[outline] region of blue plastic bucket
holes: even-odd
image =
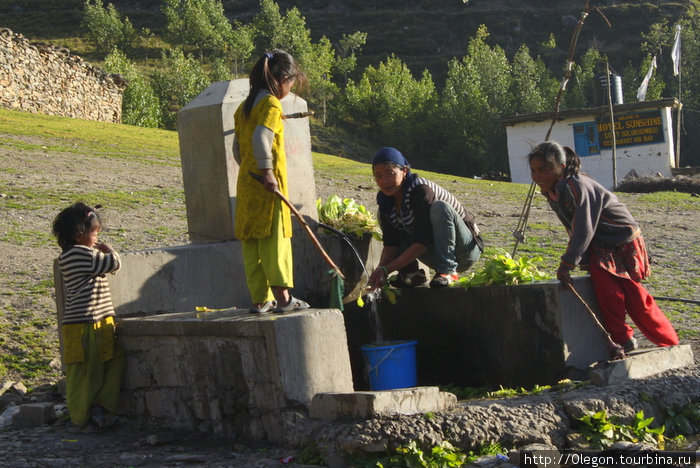
[[[360,348],[367,364],[371,390],[385,390],[412,387],[417,386],[416,365],[416,347],[417,341],[390,341],[365,345]]]

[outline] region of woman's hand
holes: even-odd
[[[572,279],[570,274],[571,270],[569,268],[562,264],[560,264],[557,270],[557,279],[563,283],[564,284],[572,284]]]
[[[262,175],[263,179],[263,185],[265,189],[269,191],[274,193],[278,188],[278,183],[272,171],[268,169],[263,171]]]
[[[372,291],[383,286],[387,279],[388,273],[385,271],[387,267],[378,266],[373,272],[370,276],[368,281],[368,285]]]

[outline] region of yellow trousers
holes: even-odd
[[[116,412],[118,404],[120,388],[125,368],[125,352],[115,339],[114,317],[108,317],[98,323],[74,324],[62,325],[62,331],[64,342],[64,361],[66,365],[66,400],[71,420],[75,425],[82,426],[88,422],[90,409],[97,404],[112,413]]]
[[[244,266],[249,292],[253,303],[263,303],[274,298],[270,286],[293,287],[293,264],[291,239],[283,236],[282,231],[282,219],[281,202],[278,198],[275,202],[271,235],[261,239],[249,239],[242,242]]]

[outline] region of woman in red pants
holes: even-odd
[[[577,266],[588,268],[605,326],[613,341],[621,345],[627,353],[637,347],[632,328],[625,322],[625,315],[629,315],[639,329],[650,341],[658,346],[678,345],[678,337],[673,327],[641,282],[650,274],[649,260],[639,226],[626,207],[616,196],[589,177],[579,174],[581,164],[579,156],[570,148],[561,146],[555,142],[547,141],[536,146],[528,155],[532,179],[536,182],[552,208],[569,233],[570,239],[557,271],[557,278],[564,283],[571,283],[570,272]]]

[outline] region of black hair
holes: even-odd
[[[562,147],[559,143],[552,141],[546,141],[535,146],[527,156],[528,163],[536,158],[540,158],[544,160],[547,166],[553,168],[557,168],[562,164],[566,165],[563,171],[563,177],[580,174],[581,162],[579,155],[570,147]]]
[[[303,72],[294,58],[289,53],[275,49],[264,53],[262,57],[255,63],[249,75],[250,88],[249,93],[244,103],[243,111],[246,116],[250,115],[258,92],[262,89],[266,89],[276,97],[281,98],[281,90],[280,86],[285,77],[289,79],[295,78],[296,82],[295,85],[301,88],[305,87],[307,80],[306,76]]]
[[[90,231],[96,227],[102,226],[102,222],[99,214],[96,210],[99,205],[95,208],[91,207],[83,202],[78,202],[60,211],[54,220],[52,227],[52,233],[57,239],[58,244],[64,252],[68,250],[76,244],[76,237]]]

